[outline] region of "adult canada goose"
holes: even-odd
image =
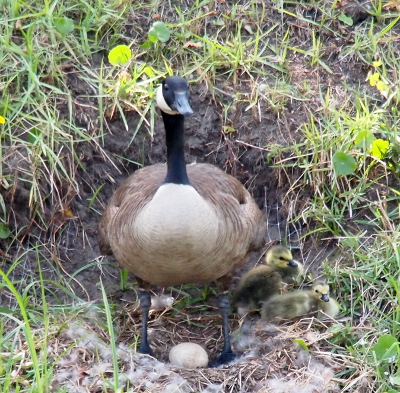
[[[135,275],[140,289],[140,301],[142,316],[142,334],[139,352],[152,354],[147,337],[147,326],[150,303],[150,285],[170,286],[188,283],[204,283],[216,280],[219,291],[219,307],[222,318],[224,346],[220,355],[210,366],[230,362],[235,356],[231,349],[228,324],[229,302],[227,295],[232,270],[244,263],[250,251],[262,248],[266,226],[263,215],[248,192],[239,181],[214,166],[206,164],[185,165],[184,152],[184,117],[193,114],[188,101],[189,90],[185,79],[173,75],[165,79],[157,92],[157,103],[161,111],[166,133],[167,164],[157,164],[138,170],[124,181],[112,197],[99,223],[99,245],[102,254],[113,254],[119,263]]]
[[[266,255],[265,264],[257,266],[247,272],[243,276],[234,292],[232,302],[238,309],[238,314],[244,314],[250,308],[259,309],[261,306],[261,302],[265,301],[273,295],[281,293],[286,284],[293,284],[299,275],[303,274],[303,268],[302,264],[293,260],[292,252],[283,246],[273,246],[268,251]]]
[[[278,321],[282,319],[290,319],[302,316],[313,310],[319,309],[323,309],[325,303],[330,303],[329,292],[329,286],[324,283],[315,283],[310,290],[296,290],[285,294],[272,296],[268,301],[263,304],[261,314],[263,319],[270,321]]]

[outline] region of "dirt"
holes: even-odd
[[[287,146],[303,138],[298,128],[308,120],[311,111],[318,111],[329,87],[333,101],[341,103],[346,93],[342,87],[344,83],[357,90],[361,86],[372,95],[377,93],[365,82],[368,71],[365,65],[355,57],[342,58],[341,53],[352,41],[352,33],[369,15],[354,2],[350,2],[355,22],[353,27],[334,22],[331,30],[337,29],[345,39],[333,33],[321,35],[325,54],[321,59],[334,71],[330,74],[321,66],[312,67],[303,55],[290,51],[288,57],[291,84],[300,92],[307,83],[311,100],[305,103],[300,100],[286,98],[280,110],[272,110],[266,99],[260,98],[258,110],[246,110],[247,104],[244,99],[256,85],[272,83],[268,75],[278,71],[265,67],[266,74],[252,81],[243,69],[236,71],[237,83],[219,76],[215,83],[215,89],[210,89],[205,81],[191,85],[191,104],[195,114],[186,120],[185,126],[187,162],[206,162],[216,165],[239,179],[249,190],[265,213],[268,226],[265,249],[275,242],[284,241],[294,248],[294,257],[301,260],[317,276],[320,263],[335,252],[331,242],[320,242],[316,248],[317,237],[300,238],[308,228],[302,224],[290,225],[286,222],[287,211],[291,209],[289,187],[299,172],[295,168],[292,172],[273,169],[268,161],[269,153],[275,145]],[[99,140],[99,145],[82,141],[77,148],[81,166],[72,165],[75,171],[75,187],[60,185],[61,205],[51,205],[50,198],[44,202],[44,222],[33,220],[28,208],[29,194],[26,183],[20,181],[5,195],[6,207],[10,214],[10,223],[13,229],[25,227],[14,244],[2,243],[2,250],[9,256],[3,260],[2,268],[6,271],[16,257],[21,257],[21,263],[9,276],[14,280],[38,277],[37,254],[33,247],[40,243],[45,245],[40,252],[45,278],[56,279],[58,274],[71,276],[70,289],[80,298],[86,301],[101,300],[100,278],[104,284],[111,299],[130,308],[134,305],[135,291],[131,290],[128,295],[120,291],[120,273],[115,261],[110,257],[101,259],[97,243],[97,225],[101,213],[110,197],[121,182],[139,167],[134,162],[149,165],[165,161],[166,155],[162,119],[157,114],[154,138],[143,125],[131,144],[132,134],[140,119],[136,112],[126,112],[127,128],[120,117],[107,118],[99,112],[97,100],[92,97],[94,88],[85,81],[84,72],[75,66],[64,69],[67,88],[72,96],[74,121],[89,135],[97,134],[103,116],[105,134],[103,143]],[[310,30],[308,24],[285,14],[285,29],[289,27],[293,46],[305,49],[310,48]],[[4,172],[21,179],[25,167],[29,165],[29,158],[23,150],[9,148],[4,155]],[[148,26],[152,23],[151,16],[163,11],[157,9],[147,17],[132,15],[126,23],[125,40],[130,43],[132,38],[144,39]],[[275,18],[281,18],[281,14],[266,4],[267,14],[263,30],[270,28]],[[49,302],[72,302],[70,297],[49,283],[57,296],[49,297]],[[204,328],[188,323],[191,339],[204,340]],[[231,103],[235,93],[243,98],[228,111],[227,120],[223,120],[223,107]],[[139,333],[139,319],[135,317],[135,322],[120,337]],[[106,53],[99,53],[93,56],[93,69],[97,69],[101,61],[107,62]],[[229,13],[229,4],[222,1],[218,3],[215,19],[222,13]],[[186,310],[188,319],[196,319],[203,311],[189,306]],[[217,318],[209,333],[221,344]],[[312,196],[312,189],[304,187],[296,198],[303,200]],[[262,253],[254,253],[244,269],[254,265],[262,258]],[[69,117],[67,104],[59,104],[60,119]],[[291,12],[314,13],[313,8],[289,7]],[[151,338],[157,342],[165,343],[162,329]],[[164,21],[173,22],[177,17],[172,10],[163,14],[170,16]],[[215,296],[210,296],[202,303],[215,307]],[[7,293],[2,293],[1,304],[8,304],[11,300]],[[226,134],[223,127],[226,123],[235,130]],[[165,348],[156,344],[164,361]],[[90,201],[98,190],[97,197],[92,206]],[[239,322],[233,318],[232,329]],[[51,267],[46,266],[46,258],[50,261]],[[234,283],[241,274],[237,271]],[[248,33],[243,29],[244,40]],[[156,319],[155,326],[163,320]],[[216,316],[218,310],[211,308]]]

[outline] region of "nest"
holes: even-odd
[[[303,319],[290,324],[275,326],[262,321],[257,317],[246,317],[240,320],[236,318],[231,321],[233,348],[240,355],[233,363],[213,369],[208,368],[191,370],[174,367],[167,362],[168,353],[172,346],[180,342],[196,342],[205,347],[211,358],[216,355],[222,344],[218,316],[190,320],[163,312],[151,321],[150,334],[150,341],[160,360],[144,355],[138,354],[132,344],[132,332],[137,337],[138,322],[135,317],[131,321],[130,330],[120,332],[116,353],[118,360],[118,373],[114,373],[112,354],[106,333],[88,324],[74,324],[59,337],[57,344],[52,346],[54,358],[60,356],[54,370],[52,390],[62,387],[70,392],[95,393],[115,390],[117,386],[127,392],[161,392],[165,393],[180,392],[187,393],[191,392],[216,393],[223,392],[292,393],[339,392],[346,382],[337,377],[345,369],[353,366],[350,359],[332,353],[332,345],[327,342],[331,335],[329,326],[313,318]],[[361,373],[352,380],[359,386],[369,378]],[[113,380],[118,374],[118,384]],[[336,324],[333,320],[329,325]]]

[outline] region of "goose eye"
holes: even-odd
[[[164,85],[164,89],[167,90],[169,90],[169,88],[168,84],[165,83]]]

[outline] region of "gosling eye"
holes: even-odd
[[[319,290],[316,289],[315,292],[318,293],[319,293]]]
[[[279,259],[282,261],[286,260],[285,259],[285,258],[281,256]]]

